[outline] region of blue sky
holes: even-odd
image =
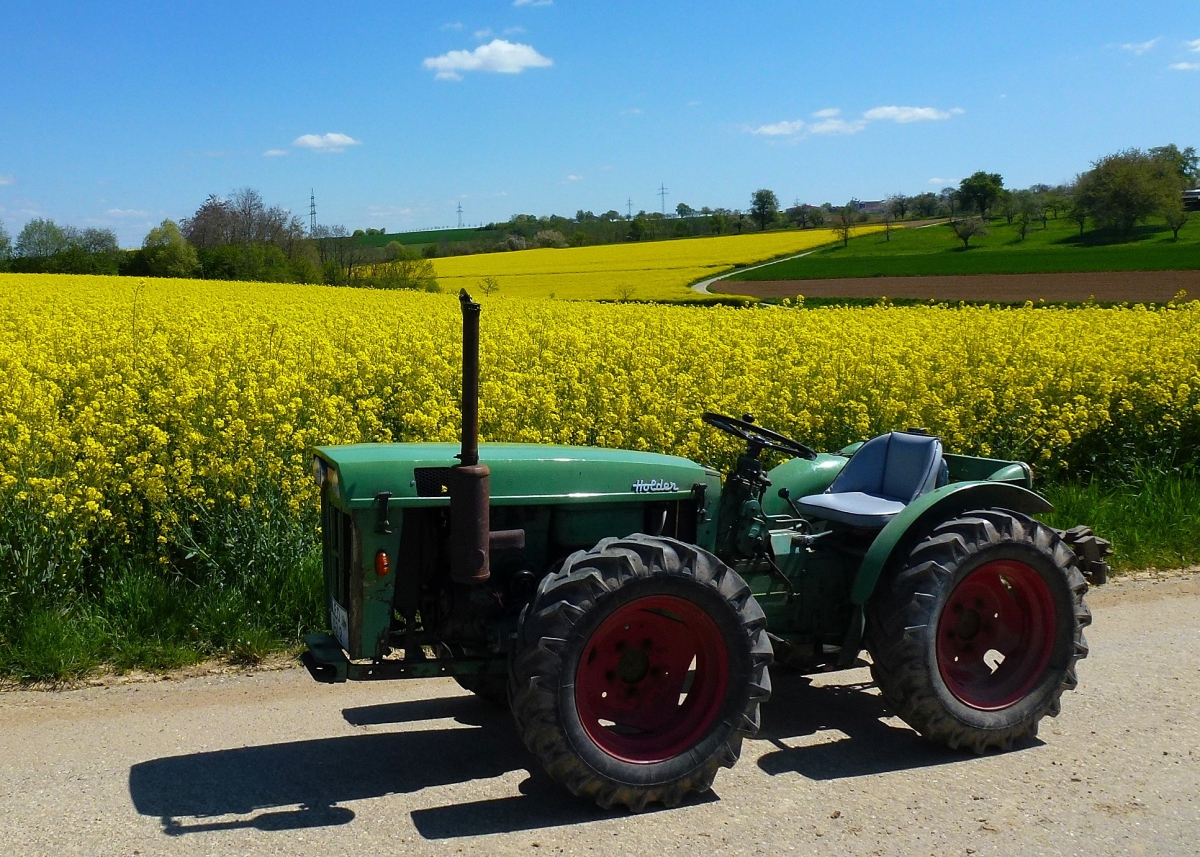
[[[336,3],[287,2],[120,3],[5,0],[0,15],[0,218],[13,236],[30,217],[114,228],[124,245],[136,246],[152,224],[189,215],[209,195],[248,186],[306,218],[310,188],[315,190],[321,223],[400,230],[454,224],[459,203],[469,224],[551,212],[659,209],[659,185],[668,187],[666,203],[746,208],[754,188],[771,187],[786,205],[937,190],[979,169],[1001,172],[1009,187],[1068,180],[1102,154],[1129,147],[1200,145],[1200,5],[1195,2],[874,2],[573,2],[569,0]]]

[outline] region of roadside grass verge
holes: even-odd
[[[82,593],[53,586],[53,575],[22,592],[9,591],[0,603],[0,680],[21,683],[63,683],[100,671],[168,671],[214,657],[235,663],[253,663],[273,653],[294,650],[304,633],[324,628],[323,586],[315,515],[298,520],[270,514],[270,503],[224,518],[225,525],[204,539],[205,556],[181,557],[168,568],[137,557],[112,562],[102,554],[91,558],[90,579],[103,582]],[[1044,519],[1061,529],[1084,523],[1115,544],[1110,562],[1117,573],[1149,567],[1180,567],[1200,562],[1200,481],[1176,474],[1138,471],[1122,482],[1057,483],[1040,487],[1057,509]],[[24,554],[34,578],[54,566],[51,544],[41,544]],[[6,516],[4,562],[20,561],[10,540],[12,517]]]
[[[1082,523],[1092,527],[1098,535],[1113,542],[1115,551],[1109,563],[1117,572],[1150,568],[1179,568],[1200,563],[1200,481],[1177,474],[1136,469],[1120,482],[1095,479],[1087,482],[1061,483],[1045,487],[1045,494],[1056,510],[1044,519],[1057,528],[1067,528]]]
[[[1140,226],[1129,239],[1092,231],[1079,236],[1077,224],[1066,219],[1050,220],[1045,228],[1032,225],[1023,241],[1017,229],[998,217],[989,224],[990,235],[974,239],[968,251],[946,224],[917,229],[892,229],[890,241],[878,232],[853,238],[847,246],[831,245],[805,256],[730,275],[728,282],[904,276],[1184,270],[1200,269],[1200,229],[1181,230],[1179,242],[1173,242],[1169,228],[1157,222]]]

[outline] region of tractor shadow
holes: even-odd
[[[523,770],[530,774],[519,786],[520,795],[411,811],[417,831],[427,839],[442,839],[588,823],[620,816],[570,795],[541,772],[518,738],[507,712],[474,697],[450,697],[345,709],[342,716],[353,726],[386,726],[452,718],[460,728],[388,731],[189,754],[151,760],[134,765],[129,772],[129,792],[138,814],[160,818],[163,833],[170,836],[238,829],[277,831],[346,825],[355,819],[354,810],[338,804],[488,779]]]
[[[869,681],[815,686],[809,677],[778,670],[772,673],[774,687],[771,701],[762,709],[762,725],[758,736],[777,747],[758,758],[758,765],[767,775],[797,774],[814,781],[836,780],[953,764],[968,764],[980,757],[968,752],[951,750],[925,740],[907,726],[892,719],[895,714]],[[784,743],[785,739],[812,736],[828,730],[836,730],[848,736],[838,740],[792,747]],[[1040,746],[1042,742],[1035,739],[1018,745],[1017,749]]]

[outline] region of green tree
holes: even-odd
[[[1169,144],[1165,146],[1150,148],[1149,155],[1153,158],[1166,162],[1172,165],[1184,185],[1189,188],[1200,185],[1200,159],[1194,147],[1188,147],[1182,151],[1174,144]]]
[[[0,220],[0,268],[5,267],[12,253],[12,244],[10,235],[5,228],[2,220]]]
[[[420,290],[430,292],[440,292],[435,266],[431,260],[418,255],[394,240],[385,247],[389,259],[369,265],[363,265],[349,272],[347,278],[351,283],[390,289]]]
[[[886,208],[896,220],[903,220],[912,206],[912,199],[901,193],[896,193],[886,199]]]
[[[843,242],[844,247],[848,245],[848,240],[851,235],[853,227],[859,220],[859,212],[857,206],[852,202],[843,206],[835,211],[833,220],[835,233]]]
[[[779,202],[775,193],[768,189],[763,188],[755,191],[752,195],[752,200],[750,208],[750,214],[758,222],[760,229],[765,229],[768,223],[773,222],[779,211]]]
[[[178,225],[170,219],[164,219],[160,225],[151,229],[143,241],[143,254],[148,272],[151,276],[185,278],[194,276],[199,272],[200,264],[196,250],[183,236]]]
[[[1180,229],[1188,222],[1190,214],[1184,205],[1182,199],[1177,197],[1165,203],[1162,214],[1173,233],[1173,240],[1177,242]]]
[[[1000,197],[1003,189],[1003,179],[1000,174],[979,171],[962,180],[958,189],[958,198],[963,207],[969,210],[973,209],[977,211],[981,218],[986,218],[988,211]]]
[[[1018,201],[1015,193],[1007,190],[1002,190],[998,198],[996,205],[1001,215],[1005,217],[1008,225],[1011,225],[1018,212]]]
[[[1045,209],[1033,192],[1025,190],[1015,192],[1011,195],[1013,199],[1012,203],[1018,230],[1021,240],[1025,239],[1030,224],[1039,220],[1043,220]]]
[[[814,228],[820,227],[825,223],[826,217],[826,210],[821,207],[812,207],[808,213],[808,220]]]
[[[940,205],[937,194],[930,192],[925,192],[912,197],[910,202],[912,210],[920,217],[934,217],[938,212]]]
[[[1079,178],[1075,194],[1078,203],[1100,229],[1110,228],[1124,235],[1130,234],[1138,223],[1165,209],[1178,198],[1186,182],[1177,163],[1169,157],[1161,157],[1136,149],[1129,149],[1103,157],[1094,163],[1093,168]]]
[[[989,234],[982,218],[978,217],[966,217],[951,222],[951,227],[959,239],[963,241],[965,250],[970,248],[969,242],[972,237],[978,236],[982,237]]]
[[[28,259],[48,258],[66,250],[70,244],[70,237],[67,230],[59,226],[51,219],[35,218],[26,223],[17,238],[15,255]]]

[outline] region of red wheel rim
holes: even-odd
[[[633,763],[655,763],[678,755],[699,743],[719,717],[729,684],[729,659],[720,628],[706,611],[686,599],[665,595],[654,595],[637,599],[621,607],[601,622],[586,644],[576,672],[574,699],[584,728],[591,739],[610,756]]]
[[[951,693],[966,705],[982,710],[997,710],[1013,705],[1029,693],[1042,677],[1049,662],[1057,634],[1056,610],[1050,588],[1040,574],[1027,564],[1012,559],[987,563],[969,573],[952,591],[939,617],[936,650],[940,675]]]

